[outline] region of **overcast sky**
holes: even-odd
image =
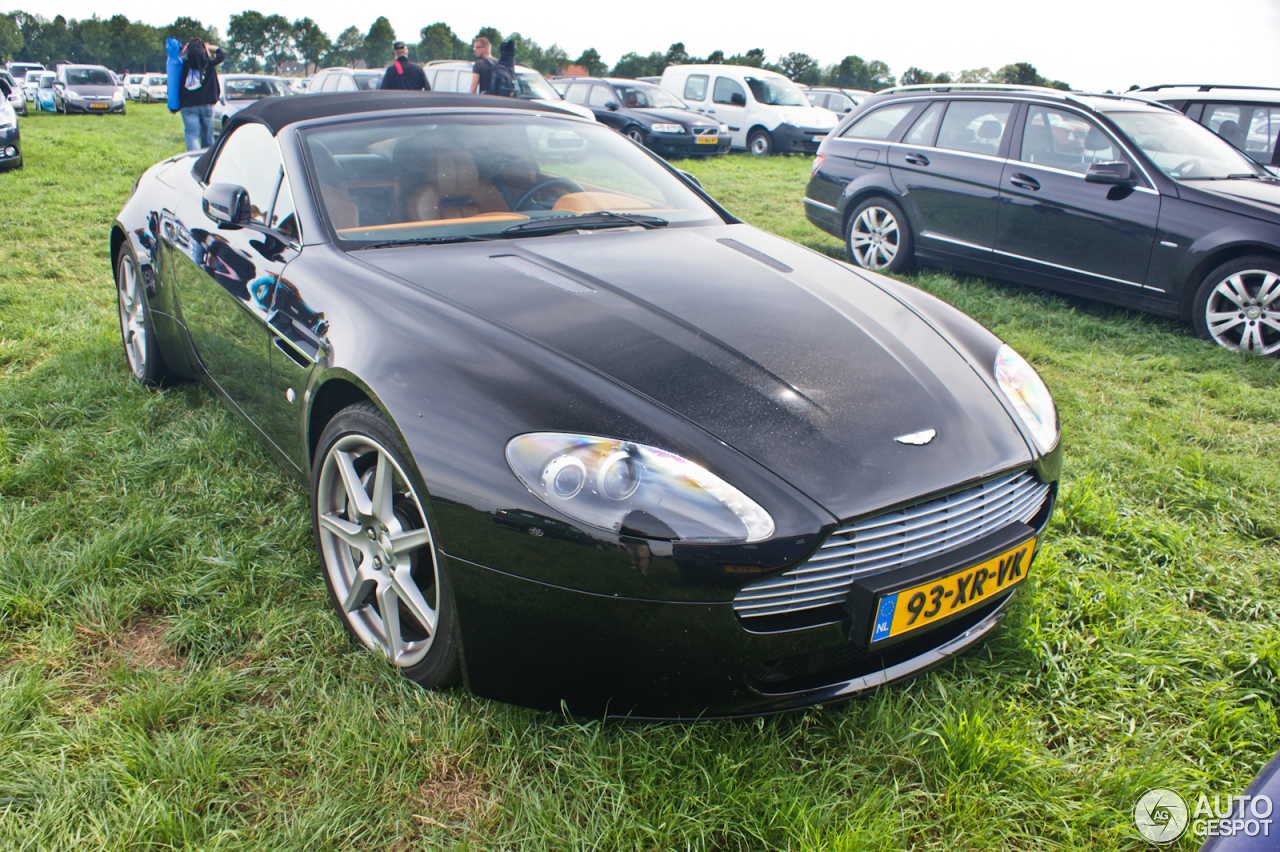
[[[250,8],[291,19],[311,16],[332,38],[352,24],[366,32],[378,15],[386,15],[402,40],[417,41],[422,27],[441,20],[466,40],[484,26],[521,34],[545,47],[557,43],[572,57],[593,46],[611,66],[627,51],[646,53],[683,41],[689,54],[702,57],[719,48],[729,55],[760,46],[772,62],[789,52],[807,52],[824,67],[852,54],[886,62],[895,76],[914,65],[935,73],[1030,61],[1045,78],[1064,80],[1079,90],[1123,90],[1134,84],[1206,82],[1280,86],[1280,0],[1111,0],[1107,2],[1041,3],[1004,0],[897,0],[811,0],[797,3],[633,2],[503,0],[442,4],[412,0],[386,0],[369,4],[282,0],[260,3],[209,3],[214,12],[162,0],[11,0],[17,7],[48,16],[59,13],[71,18],[122,14],[153,25],[167,24],[180,15],[191,15],[226,32],[229,15]]]

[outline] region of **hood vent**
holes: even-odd
[[[510,269],[567,292],[577,294],[593,294],[595,290],[551,269],[517,256],[505,255],[490,257],[493,261]]]
[[[720,238],[717,242],[742,253],[778,271],[785,273],[792,273],[793,268],[751,247],[731,238]]]

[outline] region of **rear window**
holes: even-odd
[[[888,140],[894,136],[896,130],[903,121],[917,107],[913,102],[886,106],[871,111],[854,121],[840,136],[847,138],[878,140]]]

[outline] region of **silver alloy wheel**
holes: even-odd
[[[1232,351],[1246,351],[1264,355],[1280,354],[1280,274],[1264,269],[1245,269],[1228,275],[1215,285],[1204,305],[1204,321],[1210,337],[1218,344]]]
[[[328,450],[321,468],[316,495],[321,556],[336,598],[350,627],[364,645],[380,650],[397,668],[408,668],[420,663],[432,647],[437,631],[439,600],[439,568],[423,508],[404,471],[386,448],[365,434],[353,433],[339,438]],[[426,595],[419,583],[428,583]]]
[[[858,265],[868,269],[881,270],[891,265],[898,253],[901,237],[899,223],[892,212],[881,206],[871,206],[864,209],[856,218],[850,230],[850,248]]]
[[[763,133],[757,133],[750,138],[749,143],[749,150],[753,155],[764,156],[771,153],[771,143],[769,138]]]
[[[146,315],[143,287],[136,263],[129,251],[122,251],[117,277],[118,306],[123,344],[130,370],[139,381],[146,378],[149,328]]]
[[[640,128],[632,128],[626,132],[626,136],[638,144],[642,146],[645,144],[644,133]]]

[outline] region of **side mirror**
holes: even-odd
[[[741,92],[731,94],[730,99],[730,104],[737,106],[745,106],[746,104],[745,96]]]
[[[1131,167],[1127,163],[1119,162],[1110,163],[1094,163],[1089,166],[1085,176],[1085,181],[1091,183],[1127,186],[1135,186],[1138,180],[1133,176]]]
[[[617,111],[619,108],[619,104],[613,101],[605,102],[605,108],[610,111]]]
[[[203,194],[202,205],[205,214],[218,223],[237,226],[247,223],[251,220],[251,210],[248,192],[242,187],[230,184],[219,183],[210,185]]]

